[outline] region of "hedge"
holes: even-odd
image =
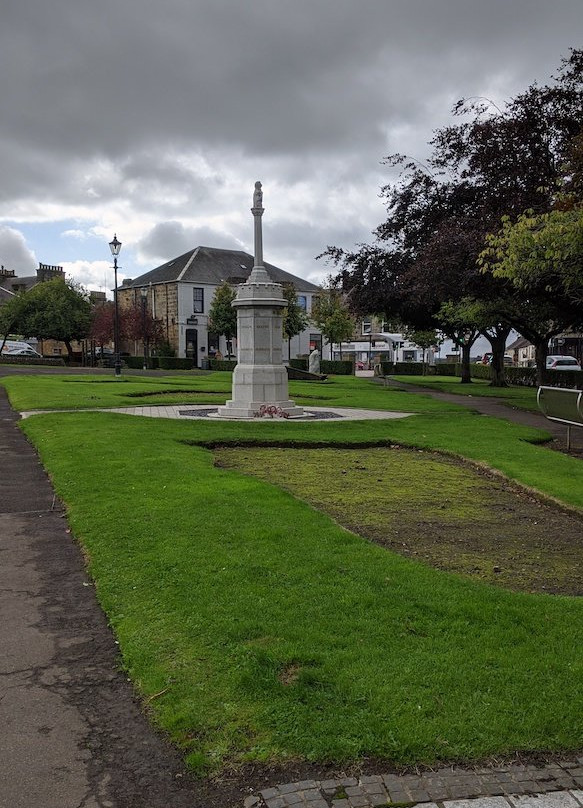
[[[12,356],[3,354],[0,358],[0,364],[25,365],[63,366],[66,364],[62,357],[56,358],[40,358],[23,355],[19,356]]]
[[[209,366],[210,370],[223,371],[232,371],[235,367],[238,361],[234,360],[227,360],[225,359],[221,360],[213,359],[209,359]]]
[[[309,363],[307,358],[297,358],[289,360],[289,367],[296,368],[300,370],[308,371],[308,367]]]
[[[354,375],[354,363],[350,360],[320,360],[320,372],[329,375]]]
[[[472,378],[477,378],[481,379],[490,380],[492,376],[491,366],[479,363],[477,364],[470,364],[470,374]],[[461,376],[461,366],[459,363],[456,367],[456,375]],[[512,368],[505,368],[506,371]]]
[[[434,366],[429,366],[434,369],[434,375],[452,376],[452,377],[457,375],[457,367],[456,363],[452,363],[442,362],[444,363],[439,363]]]
[[[158,356],[158,366],[160,369],[173,370],[193,370],[193,358],[181,358],[165,356]]]

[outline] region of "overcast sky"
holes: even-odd
[[[111,289],[114,280],[108,244],[115,232],[122,243],[120,278],[135,277],[198,245],[253,250],[252,192],[255,180],[262,180],[264,193],[263,241],[265,259],[316,283],[330,271],[314,257],[329,245],[349,247],[368,239],[385,214],[378,189],[390,179],[383,157],[398,150],[423,160],[432,130],[451,121],[451,105],[462,96],[486,95],[499,104],[534,81],[546,82],[570,47],[583,47],[583,8],[581,0],[347,0],[169,0],[152,4],[139,0],[3,0],[0,33],[1,104],[0,109],[0,262],[20,275],[33,274],[39,262],[63,265],[68,274],[92,289]]]

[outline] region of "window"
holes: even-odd
[[[304,295],[297,295],[297,301],[299,308],[303,310],[303,311],[307,311],[307,297]]]
[[[362,320],[362,334],[371,334],[372,332],[372,320],[369,318]]]
[[[309,347],[310,351],[317,349],[322,355],[322,335],[318,333],[310,333],[309,338]]]
[[[193,288],[193,311],[195,314],[204,312],[204,288]]]

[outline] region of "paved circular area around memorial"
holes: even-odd
[[[22,418],[49,412],[108,412],[120,414],[158,418],[183,419],[207,419],[217,412],[218,407],[212,407],[208,405],[197,405],[193,406],[181,404],[181,405],[140,406],[119,408],[101,408],[78,410],[41,410],[25,411],[20,413]],[[398,419],[411,416],[413,413],[334,407],[306,407],[306,417],[285,419],[280,417],[259,417],[255,419],[237,419],[233,418],[221,419],[221,423],[239,420],[251,423],[266,423],[275,421],[289,423],[302,423],[321,420],[367,420]]]

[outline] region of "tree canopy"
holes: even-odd
[[[291,339],[301,333],[308,325],[309,319],[305,311],[299,304],[296,290],[293,284],[287,283],[283,285],[282,292],[287,304],[284,310],[283,317],[283,333],[288,341],[288,358],[291,358]]]
[[[7,302],[2,310],[2,321],[9,325],[10,330],[16,331],[26,337],[35,337],[39,339],[54,339],[65,343],[69,356],[72,356],[72,341],[82,339],[87,336],[91,323],[92,309],[87,292],[80,286],[72,281],[56,278],[38,284]]]
[[[572,50],[548,85],[533,84],[500,108],[485,98],[461,99],[454,107],[454,123],[435,132],[429,144],[431,154],[424,164],[406,155],[391,154],[384,163],[401,171],[398,178],[380,189],[387,206],[387,219],[375,229],[373,244],[360,244],[352,251],[330,246],[324,254],[338,269],[337,280],[346,294],[352,311],[361,315],[381,313],[388,319],[397,319],[417,329],[439,326],[442,304],[470,299],[489,303],[492,322],[481,327],[502,367],[504,346],[500,344],[500,333],[511,328],[539,328],[541,309],[549,290],[531,285],[526,299],[524,285],[517,284],[506,266],[490,272],[487,263],[477,264],[488,235],[499,232],[503,216],[507,218],[509,228],[516,224],[528,209],[537,220],[537,235],[544,221],[547,238],[563,236],[559,228],[571,224],[570,248],[552,241],[544,250],[563,253],[562,267],[571,280],[571,294],[575,293],[579,283],[574,263],[566,258],[577,255],[576,214],[562,218],[552,213],[563,199],[562,208],[573,207],[572,198],[583,186],[583,50]],[[524,243],[529,227],[522,221],[518,234]],[[501,304],[495,312],[491,304],[495,301]],[[447,334],[447,319],[440,322]]]
[[[353,337],[355,325],[354,320],[340,290],[331,284],[326,288],[322,288],[318,296],[313,299],[312,310],[312,320],[316,326],[322,333],[330,345],[330,352],[332,357],[332,344],[347,341]]]
[[[236,292],[226,280],[215,291],[211,304],[209,315],[209,330],[214,331],[216,334],[224,336],[227,342],[227,350],[229,357],[232,352],[232,340],[237,334],[237,313],[232,303],[236,296]]]

